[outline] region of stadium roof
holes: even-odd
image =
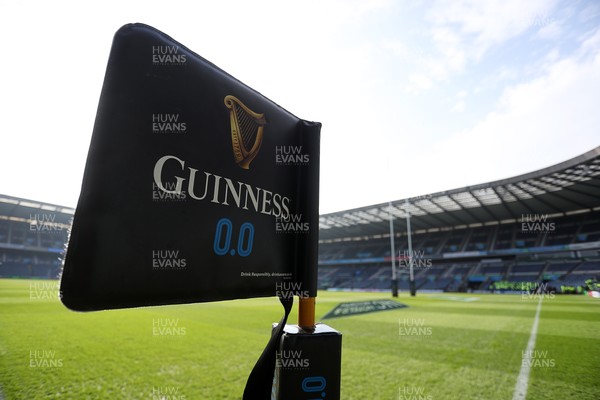
[[[53,218],[53,222],[62,223],[69,226],[75,210],[72,208],[46,203],[4,195],[0,195],[0,218],[22,221],[24,220],[29,221],[34,215],[47,214],[52,214]]]
[[[320,215],[319,226],[320,241],[334,241],[355,237],[371,237],[388,236],[390,215],[393,219],[396,232],[406,232],[406,208],[410,211],[411,231],[445,229],[491,225],[514,222],[524,215],[546,215],[550,217],[600,210],[600,146],[584,154],[556,165],[525,174],[502,180],[440,192],[355,209]]]

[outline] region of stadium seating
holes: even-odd
[[[554,282],[558,285],[582,285],[586,278],[600,275],[600,261],[596,260],[598,254],[572,251],[563,247],[568,245],[587,242],[591,239],[600,240],[600,212],[596,211],[585,215],[576,215],[553,218],[554,230],[535,233],[523,231],[519,223],[506,224],[433,232],[414,232],[412,236],[413,250],[416,260],[429,260],[430,268],[414,267],[417,290],[438,291],[491,290],[497,282]],[[320,243],[319,256],[319,287],[340,289],[389,290],[391,277],[390,236],[379,238]],[[395,247],[400,258],[396,264],[400,290],[408,290],[408,269],[405,257],[408,253],[408,243],[406,234],[396,234]],[[480,255],[495,252],[501,256],[486,258]],[[454,261],[453,254],[460,255],[461,262]]]
[[[61,267],[60,257],[65,247],[67,240],[67,229],[60,226],[52,226],[51,229],[43,230],[32,229],[32,224],[28,221],[0,220],[0,277],[10,277],[56,279],[59,275]]]
[[[535,233],[522,231],[520,222],[504,223],[486,226],[462,227],[458,229],[440,229],[430,232],[419,230],[412,233],[412,242],[415,283],[419,291],[443,291],[492,290],[502,282],[504,286],[524,282],[551,282],[558,287],[575,287],[583,284],[587,278],[600,276],[600,255],[597,250],[587,250],[587,243],[600,240],[600,211],[550,218],[555,230]],[[54,213],[60,221],[60,227],[48,230],[34,229],[30,215],[39,215],[40,211],[58,206],[40,205],[34,209],[29,206],[9,208],[14,214],[0,214],[0,277],[23,277],[56,278],[60,272],[60,257],[68,240],[68,227],[74,210],[68,209]],[[390,242],[389,235],[370,236],[320,241],[318,258],[319,266],[318,285],[320,289],[389,291],[392,277]],[[396,232],[395,239],[397,277],[400,290],[408,290],[408,239],[405,232]],[[6,202],[15,203],[14,198],[7,197]]]

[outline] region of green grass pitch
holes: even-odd
[[[249,373],[269,338],[271,323],[281,319],[282,309],[276,298],[267,298],[199,304],[84,313],[69,312],[55,297],[55,281],[0,280],[0,389],[5,399],[54,399],[240,399]],[[443,294],[418,294],[413,298],[402,292],[397,300],[410,307],[401,309],[326,320],[343,334],[342,400],[419,399],[435,400],[456,399],[511,399],[529,338],[538,301],[517,295]],[[557,296],[543,299],[533,360],[529,380],[527,399],[600,399],[600,300],[585,296]],[[340,302],[392,298],[388,293],[357,293],[321,292],[318,297],[317,317],[322,316]],[[289,321],[296,322],[295,309]]]

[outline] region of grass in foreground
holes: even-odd
[[[277,300],[270,298],[175,306],[83,313],[70,312],[56,299],[52,299],[51,281],[0,280],[0,387],[6,399],[158,399],[161,395],[181,399],[240,399],[247,377],[269,337],[271,323],[279,320],[283,312]],[[402,293],[398,300],[409,308],[328,320],[326,322],[343,333],[342,399],[400,399],[418,395],[428,399],[511,399],[532,325],[538,299],[524,299],[517,295],[418,294],[414,298]],[[539,364],[531,369],[528,399],[597,399],[600,392],[600,301],[582,296],[563,296],[543,300],[536,347]],[[390,298],[388,293],[341,293],[321,292],[318,297],[317,316],[322,316],[340,302]],[[289,321],[296,322],[294,311]]]

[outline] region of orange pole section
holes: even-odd
[[[315,309],[316,297],[299,297],[299,305],[298,324],[301,328],[308,329],[314,329],[315,325]]]

